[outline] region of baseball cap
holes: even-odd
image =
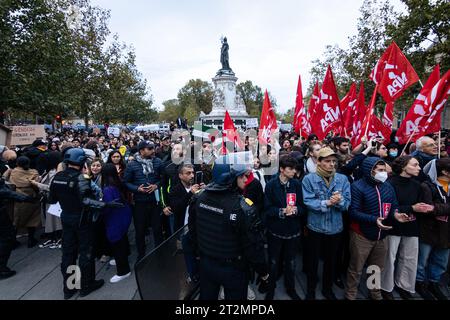
[[[319,159],[325,158],[331,156],[337,156],[337,155],[331,148],[327,147],[320,149],[318,159],[321,160]]]
[[[147,148],[152,149],[154,148],[154,144],[148,141],[141,141],[138,145],[138,151],[140,151],[142,149]]]

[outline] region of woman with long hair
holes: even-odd
[[[113,151],[109,154],[109,155],[106,163],[110,163],[114,165],[116,168],[119,178],[122,179],[125,171],[125,167],[126,167],[124,159],[121,153],[117,150]]]
[[[102,179],[103,201],[108,202],[114,201],[122,203],[125,207],[121,208],[105,208],[103,212],[107,238],[111,246],[114,259],[110,261],[110,265],[115,265],[117,269],[117,274],[110,279],[110,283],[116,283],[130,276],[131,274],[128,258],[130,252],[127,234],[131,221],[131,209],[126,200],[126,190],[120,179],[115,165],[111,163],[106,163],[102,169]]]

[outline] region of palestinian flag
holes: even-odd
[[[195,137],[201,137],[203,141],[204,140],[208,140],[209,141],[214,142],[215,138],[219,135],[219,130],[212,127],[205,126],[200,124],[195,124],[194,127],[192,134]]]

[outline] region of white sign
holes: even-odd
[[[115,137],[119,137],[120,135],[120,129],[116,127],[108,127],[108,135],[112,134]]]
[[[258,128],[258,119],[256,118],[248,118],[250,119],[246,119],[246,127],[249,128]]]
[[[40,139],[46,139],[46,134],[45,130],[44,125],[29,125],[27,126],[13,126],[12,129],[11,136],[10,145],[16,146],[21,145],[31,145],[35,140]]]

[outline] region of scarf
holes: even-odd
[[[317,174],[321,177],[322,177],[326,184],[329,189],[332,180],[336,172],[334,169],[332,172],[328,172],[324,170],[319,166],[317,166],[316,174]]]
[[[143,168],[143,172],[145,176],[149,176],[148,175],[153,173],[154,172],[152,159],[146,159],[142,158],[140,154],[136,154],[135,159],[137,162],[141,164]]]
[[[312,158],[308,158],[307,162],[306,163],[306,168],[308,173],[314,173],[316,172],[316,168],[317,166],[314,162]]]

